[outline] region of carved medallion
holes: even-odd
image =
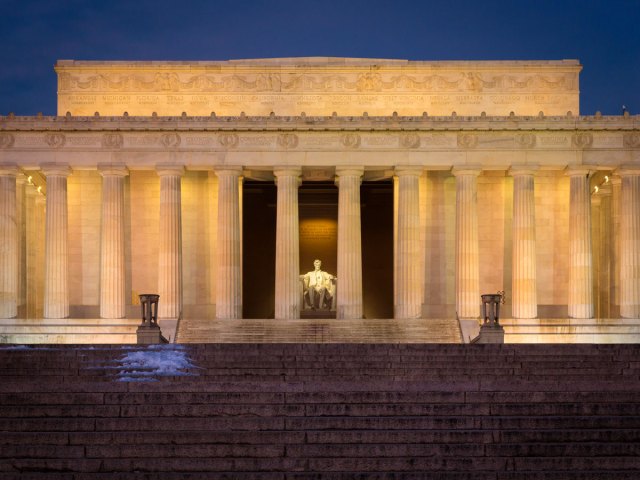
[[[361,138],[359,134],[355,133],[347,133],[341,136],[341,141],[344,146],[348,148],[358,148],[361,142]]]
[[[222,147],[229,148],[234,148],[238,146],[239,140],[238,135],[234,133],[223,133],[219,135],[218,141]]]
[[[291,133],[284,133],[279,135],[278,134],[277,143],[280,147],[287,149],[295,148],[298,144],[298,135]]]
[[[536,143],[536,138],[535,134],[531,133],[520,133],[515,135],[515,143],[522,148],[533,148]]]
[[[13,146],[14,142],[14,138],[12,134],[6,132],[2,132],[1,134],[0,132],[0,148],[8,148]]]
[[[45,141],[50,147],[55,148],[59,148],[64,145],[66,140],[64,135],[60,133],[49,133],[45,135]]]
[[[103,147],[108,148],[121,148],[123,144],[123,136],[119,133],[107,133],[103,135],[102,143]]]
[[[476,134],[466,133],[459,133],[457,139],[457,146],[465,148],[473,148],[477,146],[478,142],[478,137]]]
[[[175,148],[179,146],[181,142],[181,140],[180,136],[176,133],[164,133],[161,138],[161,142],[165,147],[170,148]]]
[[[573,143],[576,147],[583,148],[592,146],[593,141],[593,137],[591,133],[585,132],[581,132],[573,135],[572,139]]]
[[[628,132],[630,133],[625,133],[623,136],[623,140],[624,146],[634,148],[640,147],[640,132]]]
[[[400,137],[400,143],[402,147],[407,148],[418,148],[420,145],[420,136],[416,133],[409,133]]]

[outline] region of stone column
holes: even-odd
[[[124,223],[125,219],[124,204],[124,197],[125,179],[128,174],[128,169],[124,166],[99,165],[98,169],[103,178],[102,191],[101,246],[100,293],[100,318],[124,318],[126,314],[125,291],[125,242]]]
[[[612,193],[611,198],[612,241],[611,244],[612,297],[612,304],[619,309],[620,301],[620,233],[621,189],[622,179],[617,175],[613,175],[610,179]],[[613,313],[615,317],[619,314],[619,310]]]
[[[159,229],[159,266],[158,273],[159,277],[158,288],[159,297],[158,319],[178,319],[182,310],[182,236],[181,213],[181,178],[184,173],[184,167],[176,165],[157,165],[156,170],[160,178],[160,206]]]
[[[421,254],[420,250],[419,193],[419,179],[424,168],[416,166],[408,166],[406,167],[396,167],[395,174],[398,179],[398,216],[396,269],[397,273],[396,300],[394,318],[421,318],[422,300],[420,262]]]
[[[18,293],[18,230],[17,225],[16,178],[20,173],[16,165],[0,165],[0,318],[13,318],[17,316]]]
[[[69,316],[68,263],[68,217],[67,194],[67,178],[71,171],[68,165],[50,164],[42,164],[41,169],[46,178],[45,263],[44,312],[44,318],[65,318]]]
[[[217,255],[216,290],[216,319],[242,319],[242,285],[241,256],[241,220],[240,213],[239,180],[243,170],[239,167],[222,167],[214,169],[218,179]]]
[[[529,319],[537,317],[536,255],[535,212],[534,177],[537,167],[525,166],[521,167],[512,167],[509,172],[513,178],[513,212],[512,235],[513,248],[512,253],[512,314],[513,318]]]
[[[300,182],[301,169],[297,167],[283,167],[274,169],[277,187],[277,211],[276,238],[275,319],[292,319],[299,318],[300,310],[299,224],[298,195],[298,189]]]
[[[479,270],[479,250],[477,208],[477,178],[481,171],[479,167],[462,167],[451,170],[456,179],[456,311],[459,318],[464,319],[474,319],[479,317],[480,311]]]
[[[624,318],[640,318],[640,168],[622,168],[617,173],[622,177],[621,196],[620,229],[620,315]]]
[[[26,193],[27,177],[23,174],[19,174],[16,179],[17,209],[17,214],[16,218],[17,230],[18,265],[17,274],[18,282],[17,299],[18,311],[20,315],[20,307],[26,306],[26,236],[25,232],[26,222]]]
[[[336,172],[336,183],[339,188],[338,221],[337,266],[338,287],[337,292],[337,318],[354,319],[362,319],[363,311],[362,280],[361,218],[360,191],[361,179],[364,171],[364,167],[337,167]]]
[[[570,318],[592,318],[594,314],[593,295],[593,266],[591,232],[591,205],[588,174],[590,169],[582,167],[572,167],[567,170],[570,180],[569,269],[569,281],[568,314]]]

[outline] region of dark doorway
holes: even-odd
[[[361,189],[362,266],[363,270],[363,296],[364,316],[369,319],[382,318],[393,318],[393,182],[389,181],[363,182]]]
[[[273,318],[275,309],[275,249],[277,188],[272,182],[247,181],[243,185],[243,280],[242,284],[243,300],[243,318],[252,319],[261,318]]]

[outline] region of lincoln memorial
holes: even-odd
[[[0,320],[0,342],[22,341],[54,324],[59,335],[46,341],[62,342],[77,329],[89,331],[94,339],[140,320],[139,294],[159,293],[159,324],[179,341],[209,324],[313,322],[316,315],[334,325],[403,324],[426,330],[444,321],[462,329],[461,342],[479,321],[481,294],[505,291],[502,315],[514,327],[554,319],[569,326],[591,319],[617,319],[622,326],[640,318],[640,115],[579,115],[579,61],[430,61],[315,57],[201,62],[112,62],[59,60],[55,67],[58,79],[58,116],[0,116]],[[313,271],[327,284],[327,298],[312,308],[308,294],[315,299]]]

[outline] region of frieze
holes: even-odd
[[[442,133],[432,133],[434,134],[421,135],[421,143],[423,146],[442,147],[446,147],[455,148],[457,144],[455,135],[450,135]]]
[[[160,136],[153,134],[154,135],[131,136],[126,136],[126,141],[128,145],[136,147],[137,146],[141,147],[150,146],[155,146],[160,143]]]
[[[622,136],[618,135],[594,135],[593,140],[592,147],[597,148],[618,148],[622,146]]]
[[[566,135],[554,134],[552,135],[541,135],[539,138],[539,144],[542,146],[554,147],[563,146],[567,146],[569,143],[569,137]]]
[[[100,137],[96,136],[82,136],[70,135],[67,140],[69,146],[96,146],[100,145]]]
[[[318,147],[334,145],[340,142],[340,137],[335,135],[310,135],[302,137],[302,141],[305,146],[314,147],[314,146]]]
[[[637,148],[640,147],[640,132],[628,132],[623,135],[623,140],[624,146],[633,148]]]
[[[12,134],[10,133],[4,132],[0,132],[0,148],[4,149],[5,148],[9,148],[13,146],[15,140]]]
[[[211,146],[215,144],[215,138],[212,136],[185,136],[185,145],[192,146]]]
[[[141,91],[170,93],[185,92],[303,92],[317,91],[328,92],[436,91],[494,92],[499,91],[575,91],[577,87],[577,73],[525,74],[503,74],[472,72],[454,72],[447,74],[435,74],[419,75],[365,72],[346,75],[334,74],[292,74],[267,72],[258,74],[196,74],[159,73],[151,74],[118,74],[74,75],[65,71],[58,74],[60,91],[95,91],[132,92]],[[127,95],[105,95],[103,100],[118,103],[129,100]],[[153,102],[153,96],[148,96],[149,100]],[[469,97],[466,101],[473,101],[473,97]]]
[[[379,146],[397,146],[398,140],[396,136],[388,134],[386,135],[366,135],[363,140],[365,145],[374,147]]]
[[[271,147],[274,143],[275,139],[273,135],[251,135],[247,136],[243,136],[239,137],[239,145],[243,146],[254,147]]]

